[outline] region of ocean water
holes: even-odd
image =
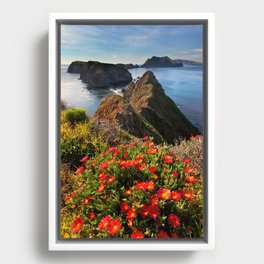
[[[194,125],[203,133],[203,70],[202,66],[183,66],[185,67],[173,68],[144,68],[130,69],[133,79],[140,77],[148,70],[152,71],[164,89],[166,94],[173,100],[182,112],[190,121]],[[86,89],[86,85],[79,79],[79,74],[67,73],[68,65],[61,65],[61,99],[65,101],[69,105],[73,107],[78,107],[85,108],[90,116],[95,112],[103,99],[109,95],[122,94],[121,90],[127,86],[122,86],[112,89],[104,89],[90,90]]]

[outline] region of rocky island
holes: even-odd
[[[183,66],[182,62],[176,62],[170,58],[166,56],[162,57],[153,56],[145,61],[145,63],[140,67],[146,68],[150,68],[167,67],[181,67]]]
[[[159,143],[163,141],[170,143],[174,143],[175,140],[182,138],[188,138],[199,133],[198,129],[191,124],[178,108],[176,104],[166,95],[161,85],[151,71],[147,71],[136,83],[131,83],[128,88],[124,93],[124,97],[118,96],[110,96],[103,100],[94,115],[95,120],[107,120],[119,126],[123,129],[135,136],[140,137],[147,134],[153,137],[155,141]]]

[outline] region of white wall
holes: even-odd
[[[138,0],[130,1],[100,1],[76,0],[72,1],[58,0],[35,1],[31,0],[15,1],[1,1],[1,30],[0,51],[1,93],[0,108],[1,118],[0,141],[1,165],[0,210],[1,263],[27,263],[31,264],[44,263],[135,263],[211,263],[264,263],[263,251],[263,193],[264,177],[263,166],[264,162],[263,96],[264,57],[263,52],[264,45],[263,36],[263,12],[262,1],[258,0],[247,1],[177,0],[147,1]],[[48,170],[47,153],[47,146],[48,48],[48,12],[104,12],[200,12],[215,12],[216,16],[216,178],[216,250],[209,252],[141,253],[59,253],[47,251],[47,239],[48,235],[47,224],[47,174]]]

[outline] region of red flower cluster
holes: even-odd
[[[117,219],[111,219],[110,215],[108,215],[102,219],[99,224],[98,227],[100,230],[107,230],[109,234],[114,235],[119,232],[122,226],[120,221]]]
[[[156,219],[160,212],[160,207],[158,205],[154,204],[145,204],[140,208],[140,212],[143,217],[147,217],[148,216],[154,219]]]
[[[155,187],[154,182],[152,181],[148,181],[150,182],[140,182],[136,184],[135,188],[139,190],[146,190],[150,191],[154,189]]]
[[[74,221],[74,222],[71,229],[73,233],[77,233],[81,231],[81,229],[84,224],[84,220],[81,218],[76,218]]]
[[[77,237],[129,237],[133,239],[152,238],[178,238],[179,234],[183,237],[191,237],[196,235],[197,225],[202,216],[197,205],[200,201],[201,195],[194,195],[201,184],[191,184],[203,178],[192,165],[190,157],[180,158],[169,152],[167,146],[156,145],[146,137],[141,140],[134,141],[127,145],[115,146],[110,148],[88,161],[88,156],[83,157],[80,161],[85,163],[74,173],[79,174],[85,170],[85,174],[78,175],[75,192],[65,198],[66,205],[78,216],[84,215],[87,226],[83,227],[85,221],[80,217],[76,218],[71,227],[72,233],[77,233]],[[105,216],[106,212],[111,212],[112,216]],[[72,198],[78,194],[77,200]],[[101,206],[103,202],[106,206]],[[96,192],[93,187],[97,188]],[[191,202],[195,199],[195,203]],[[190,225],[190,229],[186,229]]]

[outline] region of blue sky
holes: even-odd
[[[154,56],[168,56],[173,59],[187,59],[202,62],[202,48],[203,44],[202,29],[202,25],[61,25],[61,64],[68,64],[73,61],[78,60],[86,61],[91,60],[112,63],[133,63],[142,64],[148,58]]]

